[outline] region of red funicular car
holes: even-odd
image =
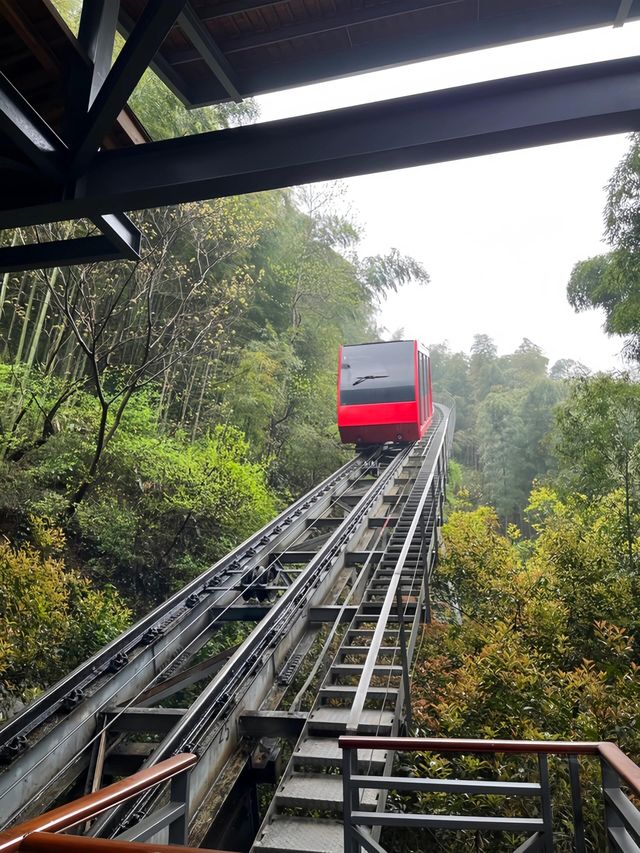
[[[339,356],[338,389],[338,424],[342,442],[360,445],[372,445],[390,442],[405,443],[419,440],[424,434],[432,420],[433,412],[430,361],[427,349],[417,341],[411,340],[341,346]]]

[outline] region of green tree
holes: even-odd
[[[637,533],[634,517],[638,504],[638,484],[640,453],[640,386],[625,376],[617,377],[600,375],[573,383],[570,395],[558,412],[555,447],[562,468],[562,478],[568,490],[577,490],[590,496],[601,497],[619,488],[624,494],[623,511],[628,568],[635,568],[634,544]]]
[[[481,403],[489,393],[493,387],[502,384],[503,379],[498,361],[496,345],[490,337],[484,334],[475,334],[471,349],[470,376],[473,387],[474,397],[477,404]]]
[[[607,334],[625,336],[625,352],[630,359],[640,361],[640,137],[636,134],[632,139],[630,150],[616,169],[609,183],[605,215],[605,238],[611,247],[609,253],[578,262],[573,269],[567,288],[569,302],[577,312],[595,308],[601,309],[605,316],[604,328]]]
[[[13,549],[7,542],[0,543],[0,684],[2,688],[0,699],[0,718],[10,710],[12,700],[29,698],[40,688],[55,681],[78,663],[119,634],[127,625],[131,614],[112,585],[97,589],[78,573],[66,568],[60,554],[64,546],[64,537],[59,530],[49,528],[36,518],[31,520],[34,543]]]
[[[477,428],[478,440],[483,469],[483,487],[488,498],[496,508],[505,525],[518,514],[526,499],[526,491],[523,492],[523,485],[514,475],[520,464],[521,437],[524,432],[524,424],[519,410],[522,396],[521,391],[495,390],[487,395],[478,409]]]

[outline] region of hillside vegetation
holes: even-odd
[[[362,257],[359,231],[338,184],[272,192],[146,212],[136,217],[147,238],[142,260],[0,277],[0,720],[118,634],[126,625],[207,567],[348,458],[351,452],[340,445],[335,420],[337,345],[378,339],[378,309],[385,295],[411,281],[427,286],[428,273],[419,262],[398,252]],[[632,376],[640,351],[640,143],[636,140],[612,180],[605,219],[611,253],[576,264],[567,293],[576,310],[603,307],[609,333],[624,335],[631,374],[591,376],[585,366],[566,358],[550,366],[540,347],[526,339],[513,353],[499,356],[491,338],[477,334],[470,353],[452,352],[446,343],[431,345],[435,398],[456,399],[457,418],[443,554],[434,584],[434,624],[423,629],[413,682],[418,731],[434,736],[614,739],[638,761],[640,578],[640,386]],[[189,117],[149,73],[132,101],[155,138],[253,120],[255,107],[208,109]],[[92,228],[82,222],[4,232],[4,244],[86,235]],[[489,773],[490,767],[474,758],[461,764],[420,755],[407,772],[436,774]],[[502,850],[497,840],[438,835],[440,850]],[[420,850],[424,841],[400,832],[392,844],[396,851]],[[592,818],[600,807],[593,776],[587,776],[587,813]],[[498,770],[511,779],[524,769],[506,760]],[[436,807],[464,811],[469,803],[439,800]],[[59,5],[73,23],[78,3],[61,1]],[[602,850],[603,838],[592,832],[591,850]],[[416,807],[408,798],[397,798],[397,808]],[[570,850],[566,832],[557,848]],[[567,823],[568,804],[558,812]]]
[[[499,358],[489,338],[477,336],[470,356],[435,347],[437,383],[456,396],[459,428],[454,441],[453,487],[444,534],[446,552],[437,572],[434,592],[436,620],[423,631],[413,682],[418,731],[430,736],[614,741],[636,761],[640,761],[638,726],[640,701],[640,386],[636,380],[640,320],[636,307],[638,297],[637,260],[640,247],[640,140],[633,138],[630,152],[612,178],[606,214],[607,236],[612,246],[610,254],[576,264],[568,286],[568,297],[577,310],[603,306],[607,331],[625,336],[630,374],[589,376],[584,366],[563,359],[549,370],[542,353],[527,340],[513,355]],[[535,779],[536,767],[520,758],[467,756],[453,759],[419,755],[409,770],[419,775],[522,780]],[[458,813],[523,815],[521,801],[473,800],[443,796],[427,798],[398,797],[397,808]],[[589,851],[605,850],[599,766],[586,760],[581,766]],[[573,830],[566,770],[556,758],[551,762],[556,850],[571,851]],[[439,849],[454,851],[509,851],[517,847],[517,839],[489,834],[437,832],[430,839]],[[401,831],[392,840],[394,851],[424,850],[425,837]]]
[[[339,443],[335,419],[335,387],[338,343],[374,339],[378,336],[377,307],[384,295],[407,282],[427,283],[428,275],[420,264],[394,250],[383,256],[363,257],[358,251],[360,231],[337,184],[274,192],[148,211],[135,216],[145,236],[142,260],[0,276],[0,643],[1,713],[56,679],[136,618],[210,565],[296,497],[339,466],[350,454]],[[205,109],[189,115],[149,72],[131,101],[154,137],[174,136],[252,119],[256,107]],[[90,223],[3,231],[5,245],[89,234]],[[72,25],[77,16],[78,2],[58,3]]]

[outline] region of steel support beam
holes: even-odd
[[[140,260],[141,238],[141,233],[128,216],[124,214],[117,214],[105,213],[91,218],[94,223],[118,251],[117,257],[124,259],[135,260]]]
[[[90,107],[108,75],[111,66],[117,25],[120,0],[85,0],[83,4],[78,37],[79,42],[85,49],[92,64],[86,106]]]
[[[123,150],[99,152],[86,172],[79,197],[33,206],[5,202],[5,209],[0,211],[0,228],[94,215],[120,209],[129,210],[213,198],[506,151],[531,146],[568,141],[593,136],[634,131],[640,128],[640,56],[498,80],[312,115],[147,144]]]
[[[0,273],[42,269],[117,260],[123,257],[119,248],[106,236],[89,236],[81,238],[57,240],[48,242],[9,246],[0,248]]]
[[[271,737],[282,737],[297,738],[300,734],[307,719],[307,712],[261,711],[244,711],[240,716],[239,721],[241,733],[246,736],[254,738]]]
[[[189,2],[187,2],[178,20],[179,26],[197,51],[199,58],[203,60],[224,88],[230,98],[237,102],[241,102],[242,98],[239,92],[235,73],[221,49],[214,40],[206,26],[198,16]]]
[[[106,213],[89,217],[107,238],[95,237],[80,238],[74,240],[0,248],[0,272],[43,268],[124,258],[138,260],[142,235],[128,217],[123,214]],[[16,147],[46,179],[58,184],[61,196],[69,157],[69,150],[66,144],[28,103],[2,72],[0,72],[0,130],[13,142]]]
[[[131,706],[122,708],[118,707],[107,709],[105,713],[105,722],[109,725],[111,733],[156,733],[165,734],[186,714],[186,709],[178,708],[142,708]]]
[[[99,148],[104,138],[109,131],[185,5],[186,0],[149,0],[97,94],[90,109],[80,137],[82,141],[77,149],[75,163],[81,169]]]
[[[634,0],[620,0],[620,5],[615,19],[613,25],[615,27],[622,27],[629,16],[634,2]]]
[[[0,132],[9,139],[26,159],[40,170],[47,179],[54,181],[62,181],[64,174],[64,155],[67,147],[52,129],[31,106],[4,74],[0,70]]]

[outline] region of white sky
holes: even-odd
[[[381,310],[381,322],[391,331],[404,327],[406,337],[418,337],[428,344],[447,340],[453,349],[469,350],[475,332],[492,335],[501,353],[512,351],[525,336],[541,346],[552,362],[561,357],[573,357],[595,370],[619,367],[620,338],[609,338],[601,331],[602,319],[598,312],[576,315],[566,301],[565,288],[573,263],[607,249],[601,241],[605,185],[628,146],[627,137],[619,135],[347,179],[348,196],[366,233],[362,248],[365,254],[383,253],[393,246],[423,262],[432,277],[427,288],[408,287],[388,300]],[[640,22],[617,29],[600,29],[445,58],[259,97],[262,121],[529,72],[637,54],[640,43]]]

